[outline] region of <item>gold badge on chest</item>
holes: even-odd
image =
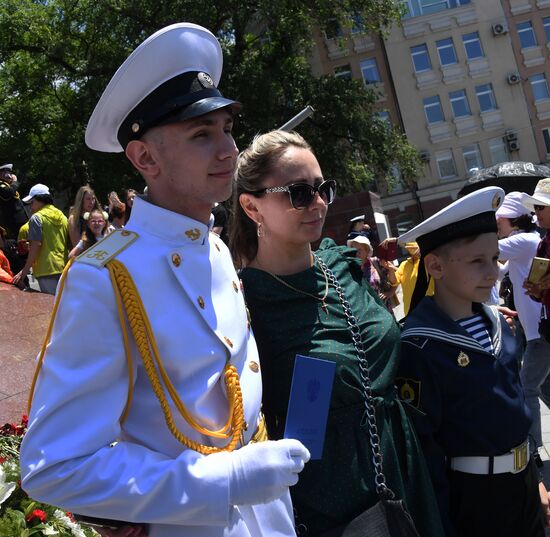
[[[461,351],[458,356],[457,358],[457,362],[460,367],[467,367],[470,363],[470,359],[468,355],[462,351]]]
[[[194,228],[186,231],[185,230],[185,235],[190,239],[194,241],[200,238],[201,234],[199,229],[195,228]]]

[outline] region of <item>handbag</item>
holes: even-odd
[[[360,328],[342,288],[333,273],[322,260],[314,254],[315,259],[329,281],[335,288],[341,303],[358,357],[363,396],[368,426],[368,431],[375,474],[374,482],[379,501],[344,526],[330,531],[324,534],[328,537],[420,537],[410,515],[406,510],[403,501],[395,498],[395,494],[387,485],[383,470],[383,459],[380,449],[380,439],[377,426],[371,384],[369,368]]]

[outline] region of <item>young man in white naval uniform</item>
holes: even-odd
[[[116,72],[92,114],[86,133],[87,146],[106,153],[123,151],[148,184],[148,201],[136,198],[126,230],[118,231],[80,256],[60,283],[58,309],[34,395],[30,424],[21,452],[21,470],[24,490],[32,497],[87,516],[147,524],[149,537],[202,536],[258,536],[295,535],[288,486],[293,485],[310,454],[300,442],[293,440],[251,442],[261,438],[261,374],[256,346],[248,324],[243,296],[228,250],[220,239],[209,232],[211,207],[230,196],[237,149],[231,134],[232,116],[240,104],[224,98],[216,87],[221,75],[222,51],[216,39],[206,28],[183,22],[162,29],[139,46]],[[157,359],[156,365],[144,367],[148,353]],[[227,370],[233,380],[223,380]]]

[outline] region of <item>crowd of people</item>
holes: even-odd
[[[68,217],[54,205],[54,200],[49,187],[43,184],[35,184],[24,198],[20,198],[18,178],[13,172],[13,163],[0,166],[0,270],[0,281],[18,286],[24,290],[31,290],[29,279],[30,273],[37,282],[40,292],[54,295],[60,278],[68,261],[82,253],[114,230],[124,227],[129,218],[136,193],[133,189],[124,190],[122,202],[116,192],[109,193],[107,206],[102,206],[92,188],[87,184],[78,189],[73,204],[68,211]]]
[[[540,415],[536,414],[537,397],[547,398],[549,319],[527,311],[550,307],[550,274],[530,282],[527,265],[531,257],[549,258],[550,238],[534,233],[533,212],[539,229],[550,229],[550,179],[541,179],[532,197],[489,186],[460,199],[376,251],[378,237],[361,216],[353,219],[346,246],[322,237],[324,220],[336,193],[336,182],[325,178],[311,147],[300,134],[278,130],[259,135],[239,154],[232,135],[233,117],[242,105],[223,96],[217,88],[222,71],[222,51],[217,39],[206,29],[188,22],[165,27],[143,42],[115,73],[87,123],[86,144],[95,151],[123,152],[148,185],[146,196],[111,194],[106,212],[88,186],[80,188],[68,219],[54,207],[48,187],[36,184],[25,198],[33,213],[24,232],[30,245],[27,260],[14,279],[20,284],[32,266],[39,283],[52,288],[41,252],[64,244],[63,266],[69,253],[76,259],[58,286],[54,320],[40,355],[28,430],[21,448],[22,485],[31,497],[69,510],[108,537],[236,536],[340,536],[349,528],[374,535],[372,510],[390,498],[401,500],[392,516],[405,513],[407,537],[543,537],[550,520],[549,495],[540,477]],[[311,460],[307,438],[287,438],[286,426],[297,355],[336,364],[321,459]],[[507,262],[519,319],[514,334],[512,311],[487,305],[499,275],[499,259]],[[402,286],[407,315],[401,328],[393,315],[397,285]],[[411,256],[398,267],[382,251],[399,242]],[[316,379],[303,387],[312,402],[318,399]],[[230,221],[221,203],[231,198]],[[378,523],[388,511],[376,511]]]

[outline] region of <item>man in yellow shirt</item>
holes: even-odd
[[[417,242],[406,242],[405,247],[410,257],[401,263],[397,269],[390,263],[388,264],[390,269],[387,277],[394,287],[401,285],[402,289],[404,315],[408,314],[411,302],[412,295],[415,287],[418,275],[418,271],[420,260],[420,250]],[[431,278],[426,292],[426,296],[432,296],[434,293],[434,282]]]

